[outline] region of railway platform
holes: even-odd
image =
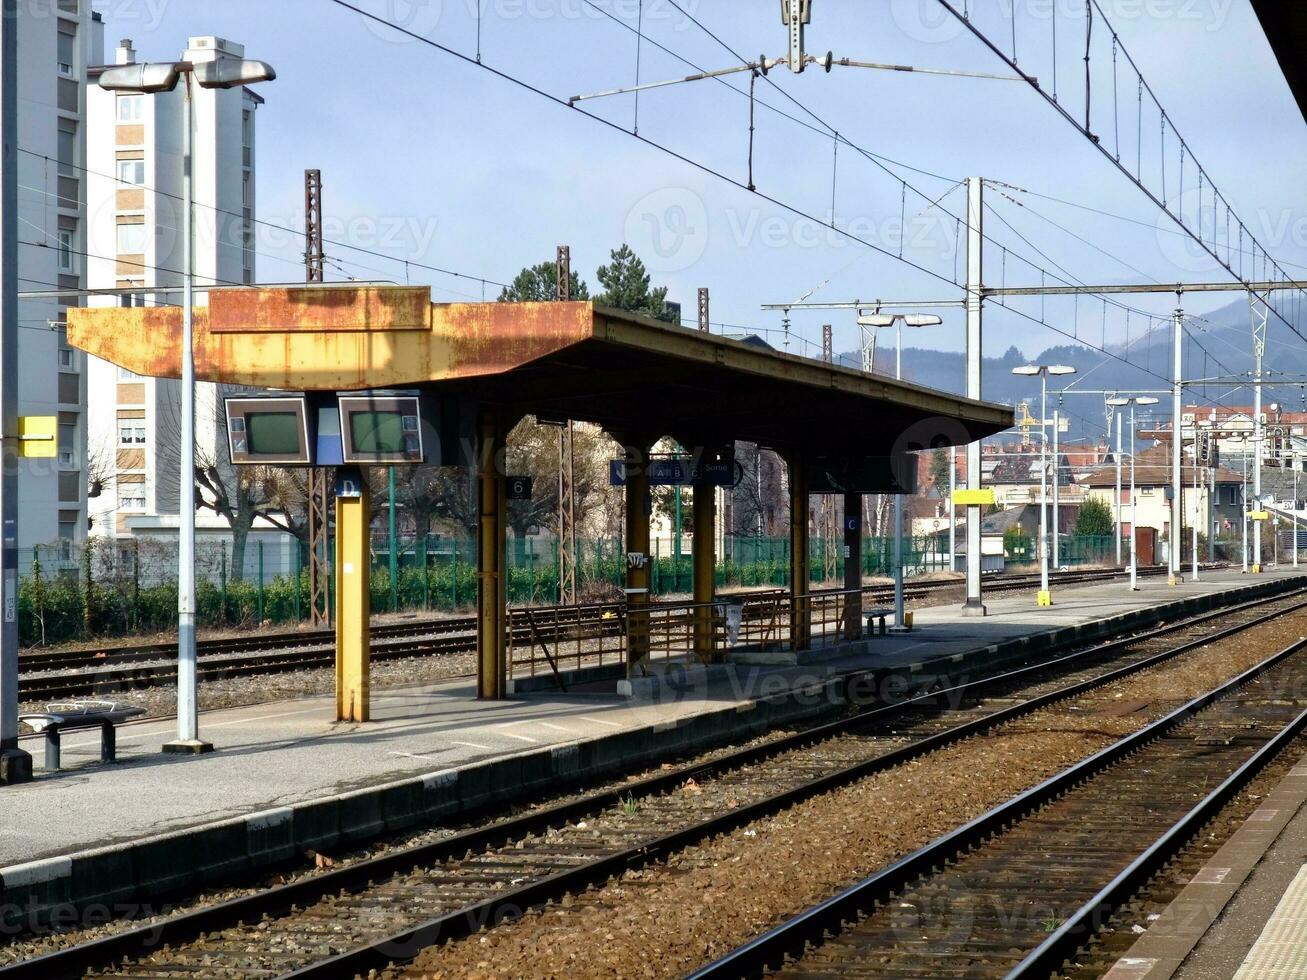
[[[606,693],[542,693],[510,700],[476,700],[473,679],[376,692],[371,723],[334,723],[330,696],[206,712],[201,728],[217,749],[212,755],[180,759],[159,749],[173,732],[172,720],[149,721],[120,728],[117,764],[99,766],[96,737],[68,737],[63,747],[65,769],[5,790],[0,819],[0,909],[36,911],[64,904],[127,903],[256,867],[300,860],[309,849],[324,853],[388,833],[496,808],[512,800],[641,770],[681,755],[844,709],[852,678],[874,677],[878,694],[912,685],[912,678],[946,671],[957,676],[1137,627],[1307,583],[1307,574],[1283,567],[1254,578],[1223,569],[1171,588],[1160,578],[1141,579],[1136,593],[1119,580],[1061,590],[1051,608],[1036,607],[1033,594],[993,597],[985,620],[964,616],[953,606],[918,610],[913,633],[875,639],[864,653],[798,666],[736,666],[714,671],[675,697],[641,702]]]

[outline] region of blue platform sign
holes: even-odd
[[[650,459],[647,468],[650,486],[687,486],[700,482],[713,486],[726,487],[735,484],[736,471],[732,461],[706,460],[700,462],[697,470],[691,457]],[[610,464],[610,485],[619,486],[626,484],[626,463],[624,459],[611,459]]]

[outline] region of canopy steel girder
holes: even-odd
[[[599,424],[610,432],[646,431],[743,440],[819,454],[890,454],[930,445],[960,445],[1011,426],[1010,408],[783,353],[584,302],[431,304],[428,287],[310,286],[296,288],[215,290],[195,313],[195,362],[199,380],[266,388],[331,391],[376,388],[428,387],[521,414],[536,412]],[[70,309],[68,335],[73,345],[140,375],[174,378],[180,371],[180,309],[107,307]]]

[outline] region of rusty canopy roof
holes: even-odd
[[[422,387],[501,406],[509,413],[594,422],[615,433],[745,441],[817,455],[884,454],[932,445],[962,444],[1012,426],[1012,409],[764,348],[584,302],[432,304],[427,287],[314,286],[214,289],[194,316],[196,376],[199,380],[290,390],[344,390]],[[175,307],[109,307],[70,309],[68,335],[74,346],[139,374],[158,377],[180,376],[181,309]]]

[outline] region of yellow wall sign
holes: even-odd
[[[19,446],[19,456],[26,458],[53,458],[57,456],[57,416],[20,417],[18,430]]]
[[[1269,519],[1270,515],[1268,511],[1257,511],[1248,511],[1248,518],[1255,521],[1264,521]]]
[[[992,487],[982,489],[963,489],[954,491],[953,498],[953,503],[958,506],[967,505],[991,505],[995,503],[995,495]]]

